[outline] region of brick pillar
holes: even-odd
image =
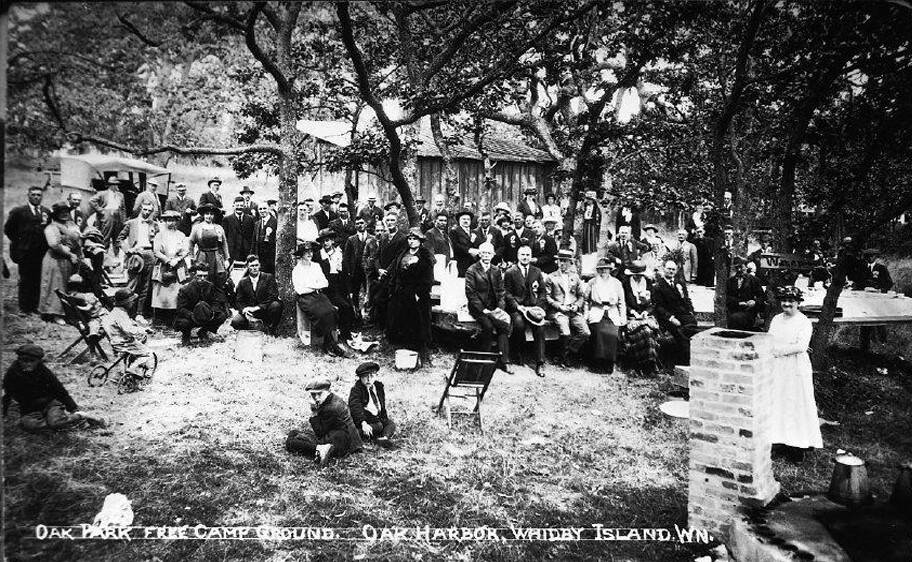
[[[691,366],[689,370],[690,411],[688,523],[690,527],[707,529],[718,538],[723,537],[728,524],[742,505],[758,506],[768,504],[781,489],[772,474],[770,451],[770,423],[774,361],[772,354],[772,338],[767,334],[713,328],[696,335],[692,340]]]

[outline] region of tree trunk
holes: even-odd
[[[824,370],[828,368],[829,362],[826,352],[826,348],[829,341],[838,300],[845,284],[847,271],[845,260],[842,256],[838,261],[832,275],[831,283],[824,298],[822,309],[813,333],[810,345],[812,363],[815,370]]]
[[[715,326],[727,327],[726,301],[727,295],[727,281],[729,274],[729,267],[727,251],[720,232],[718,243],[714,247],[715,290],[713,312]],[[713,136],[710,156],[713,168],[713,176],[714,206],[717,210],[723,208],[724,193],[728,186],[726,165],[724,153],[725,147],[725,131],[715,130]]]
[[[296,246],[297,231],[298,166],[293,156],[296,132],[295,125],[296,121],[292,99],[280,99],[279,112],[281,135],[281,145],[285,155],[281,157],[279,176],[279,196],[276,243],[276,278],[284,308],[285,325],[296,327],[296,297],[292,283],[292,271],[295,264],[292,254]],[[290,333],[294,333],[294,329]]]
[[[457,195],[459,195],[459,188],[458,173],[453,161],[452,151],[445,138],[442,133],[441,120],[439,114],[435,114],[430,116],[431,131],[436,145],[441,154],[443,162],[444,187],[448,203]],[[481,208],[486,208],[486,204],[482,201]],[[465,200],[462,205],[465,206]]]

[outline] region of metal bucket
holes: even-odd
[[[258,330],[239,330],[237,333],[236,344],[233,353],[234,358],[239,361],[257,364],[262,362],[263,358],[263,341],[264,333]]]
[[[850,507],[855,507],[867,503],[870,499],[870,485],[864,461],[853,454],[838,455],[834,460],[834,469],[827,497],[832,501]]]

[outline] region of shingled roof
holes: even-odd
[[[523,162],[553,162],[554,158],[545,151],[533,148],[518,142],[490,137],[485,139],[485,147],[492,161]],[[337,146],[343,147],[350,145],[350,135],[351,125],[343,121],[326,121],[300,120],[297,124],[297,129],[305,134]],[[442,158],[430,132],[422,129],[418,135],[418,142],[417,149],[419,157]],[[454,159],[481,160],[482,156],[473,144],[462,139],[459,143],[452,145],[451,149]]]

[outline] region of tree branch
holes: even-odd
[[[57,104],[56,99],[53,82],[51,74],[46,74],[44,78],[44,83],[42,90],[44,100],[51,114],[62,130],[66,131],[67,127]]]
[[[189,1],[184,3],[191,8],[200,12],[208,16],[209,19],[226,25],[238,31],[244,32],[246,29],[245,23],[240,20],[219,12],[213,9],[204,2]]]
[[[270,144],[262,144],[237,147],[222,148],[214,147],[183,147],[167,144],[150,148],[143,148],[125,145],[102,137],[73,132],[67,135],[67,139],[74,144],[85,142],[133,154],[139,156],[145,156],[167,152],[186,155],[223,155],[227,156],[251,153],[269,153],[280,157],[284,156],[284,152],[278,145]]]
[[[255,33],[255,24],[258,16],[265,6],[266,2],[256,2],[254,6],[248,15],[245,28],[245,42],[248,49],[254,57],[275,80],[277,84],[278,91],[281,97],[287,97],[291,92],[291,85],[289,81],[273,60],[265,54],[256,42]]]
[[[157,42],[150,39],[144,34],[131,22],[122,14],[118,12],[117,17],[118,21],[145,44],[148,46],[156,48],[161,46],[162,42]]]

